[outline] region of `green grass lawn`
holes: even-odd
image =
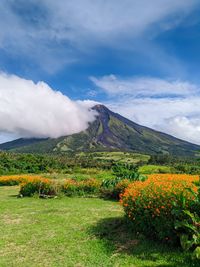
[[[23,267],[68,266],[66,267],[75,266],[79,267],[84,266],[99,267],[114,266],[118,267],[125,266],[134,266],[173,267],[177,266],[186,267],[199,265],[192,263],[188,254],[184,254],[177,250],[146,240],[142,237],[136,238],[132,232],[128,230],[123,218],[123,210],[117,202],[107,201],[94,198],[69,198],[65,197],[61,198],[47,200],[35,198],[16,198],[19,188],[17,187],[0,187],[0,267],[18,266]]]

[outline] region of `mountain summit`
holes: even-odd
[[[113,112],[103,105],[96,105],[91,109],[96,110],[98,114],[95,121],[89,124],[88,129],[79,133],[54,139],[23,139],[23,138],[13,141],[5,143],[0,145],[0,149],[5,150],[9,150],[17,152],[36,152],[45,153],[52,152],[83,151],[107,151],[112,150],[131,151],[150,154],[161,153],[168,153],[172,155],[183,156],[194,156],[197,151],[200,150],[200,146],[184,141],[164,133],[139,125],[124,117],[118,114]]]

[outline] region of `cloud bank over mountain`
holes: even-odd
[[[14,75],[8,75],[4,73],[0,73],[0,132],[3,133],[13,134],[22,137],[50,137],[55,138],[61,136],[75,133],[84,130],[88,127],[88,123],[95,119],[95,113],[88,108],[95,104],[89,101],[73,101],[58,91],[56,91],[49,87],[46,83],[42,82],[35,83],[30,80],[26,80]]]

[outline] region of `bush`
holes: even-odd
[[[186,188],[190,188],[195,191],[198,188],[192,183],[199,180],[197,176],[167,174],[158,174],[156,175],[150,175],[146,181],[142,182],[138,181],[131,184],[129,186],[121,197],[121,202],[124,208],[127,217],[134,225],[135,230],[155,239],[162,241],[166,241],[173,244],[177,243],[179,239],[178,234],[174,226],[177,217],[174,211],[175,208],[183,209],[183,205],[192,212],[193,210],[193,205],[194,195]]]
[[[103,182],[100,189],[100,197],[107,199],[114,199],[118,200],[120,198],[120,194],[124,193],[125,190],[131,182],[129,179],[109,179],[111,180],[107,180],[103,181]]]
[[[138,166],[134,165],[126,164],[117,163],[119,164],[114,164],[114,166],[112,168],[113,175],[118,178],[124,179],[137,180],[138,180],[139,175],[138,170]]]
[[[99,192],[100,184],[100,183],[98,180],[94,179],[90,179],[79,181],[78,181],[71,179],[67,179],[61,187],[61,191],[67,196],[72,196],[89,195],[94,194]]]
[[[129,164],[124,165],[120,164],[116,164],[113,168],[113,173],[114,173],[116,177],[112,179],[106,179],[102,181],[100,192],[100,197],[108,199],[115,199],[119,200],[120,194],[124,193],[125,190],[131,182],[136,181],[142,181],[146,180],[146,176],[139,173],[138,171],[138,167],[133,165],[127,165]]]
[[[23,196],[33,196],[34,194],[38,194],[41,196],[43,195],[54,196],[58,194],[58,190],[55,183],[52,181],[48,179],[34,177],[30,177],[29,179],[24,180],[21,184],[19,194]]]

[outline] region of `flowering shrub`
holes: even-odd
[[[9,186],[18,185],[22,182],[30,178],[30,175],[11,175],[7,176],[0,176],[0,186]]]
[[[198,176],[167,174],[157,174],[155,175],[149,175],[147,180],[143,182],[138,181],[131,183],[121,196],[121,202],[124,208],[127,217],[133,222],[135,230],[141,232],[150,237],[169,242],[174,243],[178,241],[178,234],[174,227],[174,224],[176,220],[176,214],[174,211],[175,208],[183,209],[183,206],[192,212],[194,196],[187,188],[191,188],[192,190],[197,191],[197,188],[193,182],[199,180]]]
[[[57,195],[58,191],[56,187],[56,185],[52,180],[39,177],[29,177],[22,182],[20,186],[20,190],[19,194],[20,194],[23,196],[33,196],[34,194],[45,195],[54,196],[52,195]]]
[[[22,178],[18,176],[4,176],[0,177],[0,186],[8,186],[17,185],[21,182]]]
[[[90,179],[86,180],[78,181],[71,179],[69,179],[64,182],[64,184],[60,187],[62,187],[61,190],[65,195],[69,196],[78,195],[93,194],[98,192],[100,187],[100,183],[98,180],[94,179]]]

